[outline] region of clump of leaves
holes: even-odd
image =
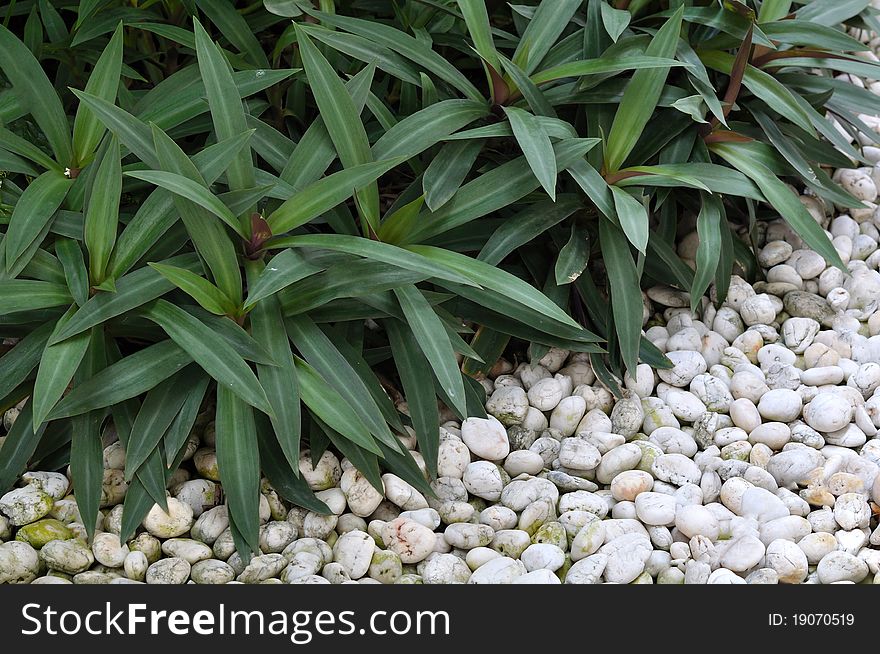
[[[478,380],[511,344],[530,343],[533,357],[551,346],[588,353],[599,378],[611,388],[639,359],[661,368],[669,362],[641,336],[643,284],[665,283],[690,292],[694,308],[711,283],[723,299],[734,260],[747,268],[753,256],[728,223],[751,225],[762,210],[779,212],[815,250],[839,264],[826,236],[784,184],[789,180],[842,207],[857,206],[822,171],[863,159],[830,119],[876,138],[857,115],[878,108],[874,94],[834,79],[835,71],[880,77],[840,26],[879,28],[868,0],[743,3],[558,0],[516,5],[459,0],[345,3],[270,0],[238,10],[233,3],[196,0],[152,2],[19,0],[0,8],[0,66],[8,84],[0,93],[0,168],[4,169],[0,254],[0,336],[10,339],[0,360],[0,408],[27,402],[0,450],[0,487],[8,488],[27,465],[56,469],[69,463],[84,523],[92,526],[101,499],[101,434],[112,427],[127,450],[123,539],[132,533],[154,502],[164,505],[166,481],[180,464],[200,410],[214,410],[217,455],[237,547],[244,555],[257,549],[260,470],[288,501],[325,511],[298,473],[304,447],[315,460],[330,446],[348,458],[379,488],[384,467],[429,493],[424,473],[397,437],[414,429],[428,474],[435,474],[441,408],[459,417],[483,414],[484,391]],[[701,242],[692,268],[675,254],[676,234],[683,215],[695,216]]]
[[[527,282],[503,270],[454,251],[427,245],[406,247],[380,235],[417,213],[422,200],[391,205],[380,194],[379,178],[439,142],[436,110],[405,118],[373,143],[360,116],[376,85],[374,65],[366,65],[346,82],[305,32],[296,31],[301,64],[294,68],[256,68],[218,46],[194,15],[191,30],[152,27],[183,42],[172,73],[155,84],[132,68],[143,34],[122,25],[117,23],[78,87],[57,88],[70,72],[60,66],[54,84],[32,50],[9,29],[0,27],[0,65],[9,80],[7,117],[12,124],[22,115],[40,130],[48,147],[0,127],[5,199],[12,204],[0,244],[0,312],[3,337],[19,339],[0,358],[0,397],[5,408],[28,399],[0,451],[0,487],[8,488],[27,465],[53,469],[68,463],[85,525],[94,525],[101,498],[103,430],[113,428],[125,447],[125,476],[130,485],[124,504],[122,539],[130,537],[154,502],[166,507],[166,482],[180,464],[201,406],[214,406],[217,458],[237,548],[243,553],[258,551],[258,506],[261,470],[290,502],[325,511],[298,472],[302,447],[307,443],[315,460],[331,445],[352,461],[378,489],[383,466],[428,493],[426,477],[399,437],[414,429],[427,470],[436,475],[440,399],[456,416],[480,415],[485,397],[478,381],[461,373],[456,357],[482,358],[466,341],[467,329],[444,307],[460,291],[500,308],[528,330],[534,316],[542,317],[541,333],[584,352],[599,352],[598,339]],[[307,107],[296,116],[307,124],[294,141],[260,118],[284,84],[293,103],[292,77],[308,92]],[[453,100],[444,127],[450,132],[489,114],[486,102]],[[243,51],[265,58],[237,12],[213,14],[205,2],[205,14],[240,38]],[[103,10],[82,19],[73,39],[98,22]],[[386,389],[407,394],[408,405],[392,402]]]

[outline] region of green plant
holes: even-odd
[[[876,142],[877,136],[857,116],[878,109],[877,96],[833,78],[842,71],[877,76],[877,64],[854,54],[868,48],[839,28],[842,22],[856,29],[876,26],[875,10],[865,0],[839,3],[741,2],[548,2],[503,8],[492,3],[463,0],[453,3],[411,2],[379,24],[371,14],[362,18],[327,14],[302,7],[320,23],[303,29],[343,54],[377,63],[406,88],[406,72],[389,53],[424,66],[447,83],[447,92],[472,98],[478,85],[492,101],[494,121],[451,136],[413,185],[424,191],[427,206],[405,226],[396,225],[391,241],[403,244],[430,241],[477,253],[480,260],[507,267],[526,277],[582,322],[607,339],[610,359],[594,355],[592,365],[611,389],[639,359],[663,367],[666,361],[640,334],[643,310],[639,283],[664,283],[688,292],[694,310],[713,281],[719,300],[724,299],[735,260],[748,271],[757,270],[749,247],[729,227],[745,226],[752,235],[757,214],[768,211],[781,214],[804,240],[830,262],[842,265],[826,234],[784,184],[787,180],[842,208],[860,207],[860,203],[832,183],[823,167],[850,166],[865,159],[831,120]],[[675,240],[682,215],[695,215],[701,242],[695,262],[684,263],[675,253]],[[430,176],[432,166],[442,169],[453,159],[458,170],[474,169],[481,174],[453,195],[449,187],[465,179]],[[481,308],[468,305],[466,294],[453,311],[479,324],[490,325]],[[563,145],[576,137],[601,143],[582,156],[569,157]],[[443,202],[466,195],[468,188],[480,196],[480,203]],[[444,66],[473,74],[463,81]],[[445,57],[435,60],[430,43]]]
[[[398,437],[411,422],[428,469],[436,475],[439,417],[437,395],[461,418],[482,412],[482,387],[459,370],[455,354],[481,360],[462,337],[465,327],[442,307],[452,296],[443,287],[470,289],[509,309],[514,322],[538,313],[576,350],[599,351],[594,337],[533,287],[513,275],[454,252],[431,247],[406,249],[380,239],[383,211],[377,179],[441,140],[424,113],[415,117],[372,145],[359,115],[374,83],[374,66],[365,67],[346,84],[304,33],[298,33],[302,69],[231,68],[227,57],[195,18],[194,31],[174,31],[189,59],[155,86],[126,65],[126,37],[138,48],[138,35],[118,24],[88,74],[77,70],[83,89],[57,90],[27,46],[6,28],[0,28],[0,64],[11,83],[12,113],[27,114],[27,128],[41,133],[49,151],[3,127],[0,133],[4,167],[16,175],[5,180],[6,197],[12,204],[1,246],[0,303],[4,336],[21,338],[0,360],[0,394],[6,407],[28,398],[1,451],[0,486],[9,487],[28,463],[51,468],[69,462],[84,523],[93,526],[101,498],[103,429],[113,427],[126,449],[126,496],[121,537],[129,537],[155,501],[164,507],[166,481],[180,463],[204,398],[215,407],[216,451],[237,547],[243,553],[257,550],[260,467],[283,497],[303,506],[326,511],[297,473],[304,433],[315,460],[331,443],[381,489],[380,463],[428,493],[426,477]],[[310,89],[317,113],[296,143],[256,117],[272,107],[266,98],[295,75]],[[403,416],[382,387],[392,385],[370,367],[389,358],[411,406],[411,419]],[[488,114],[486,103],[453,101],[450,132]],[[384,205],[384,223],[412,214],[418,204],[399,207]],[[377,336],[364,329],[364,320],[379,321],[382,331]],[[243,20],[237,13],[213,17],[216,22]],[[133,81],[130,89],[121,81],[125,69]],[[259,60],[263,50],[247,47]]]
[[[92,526],[101,499],[101,432],[114,428],[126,448],[125,539],[155,502],[164,505],[166,481],[180,463],[200,409],[214,411],[219,465],[239,551],[255,550],[260,470],[287,500],[324,511],[297,472],[302,445],[315,457],[334,446],[380,488],[380,465],[429,493],[425,475],[396,437],[412,427],[429,473],[436,472],[438,398],[458,417],[483,414],[484,391],[478,382],[507,347],[528,341],[533,356],[552,346],[589,353],[597,376],[612,389],[639,358],[661,368],[668,363],[641,335],[643,283],[665,283],[690,292],[694,307],[711,283],[723,299],[734,259],[748,270],[752,255],[727,220],[753,227],[762,205],[782,214],[814,249],[837,261],[826,236],[781,180],[790,180],[843,207],[858,204],[832,185],[820,167],[862,158],[823,113],[875,139],[856,114],[878,108],[875,95],[832,78],[835,71],[874,75],[877,65],[850,54],[864,48],[836,25],[878,27],[866,0],[754,3],[549,0],[524,6],[471,1],[341,2],[267,1],[237,9],[233,2],[202,0],[153,2],[18,0],[0,8],[0,66],[9,84],[0,93],[0,168],[4,169],[0,288],[0,336],[13,339],[0,359],[0,406],[27,402],[0,450],[0,487],[7,488],[28,464],[57,469],[69,462],[84,523]],[[696,215],[701,242],[693,269],[675,254],[675,235],[682,214]]]

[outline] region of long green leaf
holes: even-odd
[[[61,331],[54,335],[51,342],[58,342],[145,304],[172,290],[175,286],[150,267],[143,267],[117,280],[115,293],[100,293],[90,298],[65,325]],[[197,270],[200,266],[197,257],[190,254],[171,258],[162,263]]]
[[[380,441],[395,449],[399,444],[391,432],[377,404],[362,380],[329,338],[306,316],[294,316],[284,321],[288,335],[307,362],[338,392],[344,396],[369,430]]]
[[[14,267],[23,268],[27,261],[22,262],[21,258],[42,232],[64,200],[72,183],[70,179],[59,172],[51,170],[42,174],[31,182],[26,188],[15,204],[4,241],[5,245],[6,271],[11,271]]]
[[[543,0],[539,5],[518,44],[512,59],[513,63],[520,67],[528,75],[535,71],[569,23],[572,17],[582,4],[581,0]]]
[[[368,138],[355,105],[338,75],[304,32],[300,31],[298,35],[298,42],[306,74],[329,135],[339,155],[340,161],[347,168],[369,163],[373,160]],[[364,229],[364,235],[368,234],[369,229],[378,230],[379,209],[378,187],[371,183],[355,194]]]
[[[76,489],[76,502],[90,541],[94,536],[99,508],[103,479],[103,448],[100,431],[102,415],[98,410],[74,416],[72,422],[72,435],[70,455],[70,469],[71,479]],[[106,365],[106,352],[103,329],[95,328],[91,331],[86,356],[74,379],[74,387],[86,384]]]
[[[0,26],[0,66],[13,87],[14,92],[22,105],[29,111],[43,132],[54,154],[58,164],[65,167],[72,166],[74,158],[68,121],[57,93],[39,63],[28,48],[6,26]]]
[[[484,99],[477,88],[453,64],[431,49],[430,45],[396,28],[378,22],[315,11],[304,8],[309,14],[318,18],[321,22],[358,35],[389,48],[424,68],[457,89],[470,99],[479,101]]]
[[[619,169],[635,146],[644,129],[654,112],[668,74],[668,68],[638,69],[628,84],[619,108],[615,116],[608,138],[605,157],[606,168],[613,172]],[[682,5],[657,32],[645,52],[645,55],[669,58],[674,55],[680,32],[684,7]]]
[[[212,313],[221,316],[234,314],[237,309],[233,301],[218,288],[202,277],[188,270],[165,264],[151,263],[149,265],[176,286],[195,299],[203,308]]]
[[[600,218],[599,229],[600,241],[610,286],[612,311],[614,318],[614,324],[626,368],[632,374],[638,362],[639,343],[643,310],[638,271],[630,253],[626,238],[620,229],[605,218]]]
[[[9,280],[0,282],[0,315],[9,314],[22,311],[29,311],[71,304],[72,299],[66,286],[54,283],[30,280]]]
[[[358,190],[373,182],[386,172],[404,160],[404,156],[397,158],[353,166],[327,176],[311,184],[287,200],[268,216],[266,220],[275,235],[290,231],[306,223],[336,206],[350,197]]]
[[[692,311],[696,311],[697,306],[716,274],[721,254],[721,234],[723,229],[727,229],[726,225],[722,224],[722,216],[723,208],[720,199],[713,195],[703,193],[701,209],[697,219],[697,229],[699,240],[696,256],[696,272],[693,283],[690,289]]]
[[[259,409],[271,417],[274,414],[262,387],[251,369],[240,355],[223,339],[203,323],[182,309],[164,300],[158,300],[144,310],[144,315],[157,324],[210,375],[222,386],[229,389],[247,403]]]
[[[120,23],[92,70],[85,88],[85,92],[111,103],[115,101],[120,80],[122,64],[123,38],[122,24]],[[97,147],[103,135],[105,127],[86,104],[81,104],[77,110],[73,130],[73,146],[77,162],[80,166],[89,159]]]
[[[508,118],[515,137],[533,173],[549,196],[555,200],[556,194],[555,190],[557,170],[555,155],[549,137],[541,124],[534,115],[515,107],[505,107],[504,110]]]
[[[104,281],[107,263],[116,240],[120,200],[122,188],[121,158],[118,139],[113,135],[97,170],[93,187],[85,214],[84,231],[84,239],[89,255],[89,269],[92,285],[98,285]]]
[[[222,220],[244,238],[244,231],[237,219],[227,206],[202,185],[180,174],[155,170],[127,171],[126,176],[145,181],[170,191],[201,206]]]
[[[192,362],[192,357],[170,340],[164,340],[141,350],[112,364],[76,387],[58,403],[48,417],[49,421],[82,414],[94,410],[117,404],[146,392]]]
[[[305,361],[296,357],[296,367],[302,400],[314,414],[334,430],[358,446],[378,455],[381,451],[371,435],[368,429],[359,416],[343,397],[329,385],[317,371]]]
[[[158,384],[147,393],[134,421],[131,430],[131,435],[125,451],[125,476],[129,482],[138,470],[159,446],[163,436],[169,428],[182,408],[188,396],[187,391],[201,381],[205,376],[198,366],[191,365]]]
[[[411,158],[439,142],[463,127],[487,115],[488,109],[485,104],[469,100],[457,100],[453,99],[437,102],[401,120],[383,134],[372,147],[373,157],[377,160],[399,157]]]
[[[386,263],[434,277],[468,285],[477,285],[468,278],[443,266],[397,246],[355,236],[340,234],[317,234],[288,237],[276,240],[268,245],[272,248],[309,248],[326,249],[359,256]]]
[[[246,310],[258,304],[261,300],[310,275],[319,272],[321,268],[309,262],[298,253],[291,249],[287,249],[274,257],[256,279],[250,284],[248,296],[244,306]]]
[[[204,83],[215,132],[218,140],[226,139],[247,131],[247,124],[241,98],[236,89],[229,66],[218,47],[212,41],[200,23],[196,20],[194,25],[196,41],[196,49],[199,68]],[[250,188],[255,185],[252,156],[249,148],[238,152],[227,170],[227,179],[231,190]]]
[[[414,285],[403,285],[394,291],[409,326],[413,333],[420,348],[429,362],[433,371],[453,406],[460,413],[467,416],[464,388],[454,351],[442,323],[428,302]]]
[[[490,23],[485,3],[481,0],[457,0],[458,5],[467,26],[468,31],[474,43],[474,48],[483,60],[493,67],[496,71],[500,71],[500,61],[493,42]]]
[[[35,427],[32,418],[32,401],[28,400],[24,405],[12,427],[6,436],[3,444],[0,448],[0,491],[4,492],[13,486],[27,466],[28,461],[34,453],[47,425],[43,424]]]
[[[611,190],[614,201],[615,211],[621,227],[628,240],[635,246],[638,251],[645,253],[648,240],[648,227],[649,221],[646,209],[643,203],[624,190],[611,185]]]
[[[282,329],[283,318],[279,302],[276,297],[268,297],[257,303],[251,314],[251,324],[254,337],[271,355],[276,362],[276,366],[258,365],[258,376],[274,412],[274,416],[271,420],[276,439],[287,462],[294,475],[299,476],[298,466],[302,428],[301,406],[299,392],[299,384],[293,356],[286,332]]]
[[[66,340],[47,346],[43,352],[38,370],[33,393],[33,413],[35,426],[41,425],[52,409],[61,398],[73,378],[90,344],[90,332],[83,332]],[[70,310],[60,318],[53,333],[57,332],[72,316],[74,310]]]
[[[424,192],[424,201],[431,211],[436,211],[452,198],[458,190],[472,167],[484,145],[479,140],[465,140],[445,143],[425,170],[422,180]]]
[[[253,553],[259,552],[259,524],[260,468],[259,453],[253,409],[230,389],[221,384],[217,390],[217,405],[215,421],[217,463],[224,482],[224,490],[230,514],[247,545]],[[245,561],[249,552],[240,552]]]

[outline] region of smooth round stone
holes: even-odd
[[[145,554],[139,551],[130,551],[126,556],[123,565],[123,572],[126,578],[140,582],[144,581],[147,570],[150,564]]]
[[[77,539],[51,541],[44,545],[40,552],[39,556],[48,568],[71,574],[77,574],[86,570],[94,563],[94,556],[91,550],[81,541]]]
[[[197,562],[191,567],[191,578],[196,584],[211,585],[216,585],[229,583],[235,579],[235,570],[225,562],[214,559],[210,559]]]
[[[748,440],[753,444],[761,443],[767,446],[772,450],[781,450],[785,444],[791,440],[791,430],[787,424],[780,422],[767,422],[760,425],[749,433]]]
[[[819,562],[817,566],[818,580],[823,584],[829,584],[844,581],[859,583],[869,574],[869,569],[865,561],[843,551],[834,551],[825,555]]]
[[[549,428],[558,430],[563,436],[570,436],[576,432],[587,408],[587,403],[585,399],[579,395],[572,395],[562,399],[550,415]]]
[[[462,424],[462,440],[468,448],[475,456],[491,461],[503,460],[510,452],[510,446],[507,434],[502,424],[491,415],[488,419],[474,418],[467,418]]]
[[[814,566],[828,553],[836,550],[838,546],[837,541],[833,534],[826,532],[817,532],[808,534],[798,541],[798,546],[807,558],[808,565]]]
[[[69,482],[66,476],[57,472],[35,471],[28,471],[23,474],[21,478],[26,484],[37,487],[52,497],[56,502],[64,498],[68,491],[69,487]]]
[[[437,469],[439,477],[447,477],[462,478],[464,471],[471,460],[471,455],[465,444],[457,438],[442,439],[439,446],[438,455]]]
[[[357,580],[366,575],[372,559],[375,543],[370,535],[362,531],[350,531],[339,537],[333,547],[334,560],[342,565],[345,571],[351,579]]]
[[[581,471],[587,471],[595,469],[600,463],[602,456],[596,447],[583,438],[576,436],[562,439],[561,445],[558,456],[560,464],[569,469]]]
[[[185,560],[175,557],[170,558],[161,559],[149,567],[146,573],[146,584],[171,585],[176,585],[185,584],[190,575],[191,567]]]
[[[503,529],[509,529],[515,527],[518,520],[517,514],[509,508],[501,505],[493,505],[483,510],[479,516],[479,522],[490,527],[496,531]]]
[[[403,564],[418,563],[426,558],[433,551],[435,540],[433,531],[414,521],[403,518],[398,518],[385,525],[385,541],[389,550],[398,555]]]
[[[835,520],[844,530],[860,529],[868,526],[871,518],[871,509],[864,495],[860,493],[846,493],[839,496],[835,502],[833,511]]]
[[[603,545],[599,552],[608,557],[604,570],[604,576],[607,582],[629,584],[642,573],[653,549],[649,539],[645,536],[640,534],[625,534]]]
[[[820,324],[815,320],[811,318],[799,317],[793,317],[786,320],[782,326],[782,335],[784,343],[790,350],[796,354],[802,354],[812,343],[820,328]]]
[[[517,450],[510,453],[504,462],[503,467],[511,477],[515,477],[523,473],[533,475],[539,474],[544,467],[544,461],[539,454],[528,450]]]
[[[238,582],[246,584],[253,584],[264,583],[276,577],[284,570],[287,565],[286,559],[282,554],[273,553],[254,556],[237,577]]]
[[[487,547],[477,547],[467,552],[465,560],[470,570],[475,570],[490,561],[497,558],[501,558],[502,555],[498,552]]]
[[[667,356],[674,366],[668,369],[661,369],[656,372],[661,380],[668,384],[677,387],[685,387],[689,385],[693,378],[700,374],[705,373],[708,367],[704,358],[700,352],[692,351],[675,351],[667,353]]]
[[[0,543],[0,584],[24,584],[31,583],[39,574],[41,557],[30,544],[20,541],[11,541],[6,543]],[[67,542],[65,541],[53,541],[57,542]]]
[[[427,501],[421,493],[408,483],[399,477],[390,473],[381,475],[385,490],[385,497],[403,510],[414,510],[428,507]]]
[[[508,584],[513,583],[515,579],[527,573],[527,570],[522,562],[505,556],[500,556],[486,562],[475,570],[470,577],[467,584]]]
[[[519,529],[510,529],[496,532],[489,547],[499,552],[503,555],[511,558],[518,559],[522,553],[531,543],[531,536],[526,532]]]
[[[689,484],[699,484],[702,473],[699,468],[692,460],[685,456],[680,454],[663,454],[654,458],[651,469],[655,477],[663,481],[677,485]]]
[[[48,515],[52,509],[54,502],[53,497],[34,484],[11,490],[0,498],[0,513],[5,514],[12,525],[21,526],[34,522]]]
[[[572,561],[577,561],[593,554],[604,544],[606,536],[605,522],[592,516],[577,532],[571,543],[570,554]]]
[[[635,469],[642,460],[643,454],[641,447],[634,443],[626,443],[614,447],[604,453],[600,462],[595,471],[596,480],[603,484],[610,484],[616,476],[625,471]]]
[[[558,506],[560,513],[564,513],[570,511],[585,511],[602,518],[608,513],[609,509],[608,502],[599,494],[586,491],[577,491],[561,495]]]
[[[105,532],[95,534],[92,545],[92,550],[95,560],[100,564],[110,568],[118,568],[123,566],[126,557],[129,553],[129,549],[127,545],[120,542],[117,535]],[[211,548],[207,548],[209,552]]]
[[[769,295],[762,293],[746,299],[739,308],[740,315],[744,323],[748,326],[760,324],[770,324],[776,318],[776,306]]]
[[[302,579],[315,575],[320,571],[325,562],[320,555],[306,551],[298,551],[286,560],[290,561],[281,573],[280,578],[282,582],[290,584]]]
[[[553,483],[543,478],[533,478],[524,480],[515,480],[506,485],[502,491],[500,500],[503,505],[517,512],[521,511],[530,504],[541,499],[546,499],[555,505],[560,497],[559,491]],[[578,494],[585,491],[577,491]],[[568,493],[572,495],[576,493]]]
[[[44,545],[53,540],[64,540],[73,538],[74,534],[70,528],[60,521],[52,518],[45,518],[23,526],[16,532],[15,540],[26,542],[36,549],[40,549]],[[5,531],[0,528],[0,532]]]
[[[206,511],[196,520],[192,527],[191,532],[193,539],[212,545],[223,532],[229,527],[228,511],[226,505],[221,505]]]
[[[544,569],[552,572],[557,570],[563,566],[565,562],[565,554],[562,549],[555,545],[543,543],[529,545],[522,553],[520,559],[529,572]]]
[[[701,505],[687,505],[679,508],[675,517],[675,525],[678,530],[687,537],[691,538],[698,535],[705,536],[711,540],[717,540],[719,533],[719,525],[717,519],[708,509]]]
[[[527,395],[530,405],[541,411],[552,411],[559,403],[563,397],[563,389],[558,379],[552,378],[546,378],[538,381],[528,390]]]
[[[819,393],[803,410],[804,421],[810,426],[820,432],[833,432],[843,428],[850,423],[853,417],[853,406],[847,398],[837,393]]]
[[[487,412],[498,420],[505,426],[521,424],[526,417],[529,407],[529,401],[525,390],[518,386],[504,386],[498,387],[496,384],[496,388],[485,404]]]
[[[744,572],[751,569],[760,563],[765,553],[765,546],[759,539],[753,536],[744,536],[734,541],[730,544],[722,555],[719,561],[721,566],[735,572]]]
[[[495,529],[486,524],[458,523],[447,526],[443,534],[446,541],[450,546],[463,550],[469,550],[478,547],[484,547],[489,545],[495,536]]]
[[[413,520],[427,527],[432,530],[436,529],[441,523],[441,519],[438,512],[432,508],[417,509],[419,510],[401,512],[400,517]]]
[[[168,512],[163,511],[159,504],[154,504],[143,521],[143,526],[152,536],[165,539],[180,536],[188,532],[193,525],[193,511],[190,506],[173,497],[168,497],[167,502]]]
[[[654,484],[654,478],[647,472],[640,470],[627,470],[616,475],[612,480],[610,486],[612,497],[619,501],[634,501],[638,495],[651,490]]]
[[[452,554],[436,554],[431,556],[421,565],[421,575],[425,584],[465,584],[471,576],[471,571],[465,562],[457,556]]]
[[[367,478],[354,468],[350,468],[341,474],[340,487],[346,498],[349,509],[354,515],[364,518],[372,514],[378,507],[384,499],[384,495],[371,485]]]
[[[310,452],[306,450],[300,455],[299,466],[300,472],[312,491],[320,491],[335,488],[339,483],[343,472],[338,458],[329,450],[324,452],[315,466],[312,465]]]
[[[787,449],[771,457],[767,465],[767,471],[771,473],[779,485],[785,487],[805,479],[810,472],[822,464],[824,456],[812,448],[808,447],[799,447],[791,449]]]
[[[259,538],[260,548],[263,553],[279,553],[283,551],[285,547],[295,540],[298,534],[296,526],[290,522],[284,521],[272,521],[261,527]]]
[[[746,489],[741,498],[738,514],[743,517],[752,518],[760,522],[765,522],[790,515],[788,508],[775,494],[763,488],[752,487]]]
[[[825,366],[821,367],[817,367],[804,370],[801,374],[801,379],[802,383],[808,386],[835,385],[842,383],[844,376],[843,370],[837,366]]]
[[[705,404],[695,395],[691,392],[677,389],[672,389],[667,391],[664,399],[675,417],[680,420],[691,423],[696,422],[707,410]]]
[[[489,501],[498,501],[505,486],[505,480],[500,467],[490,461],[475,461],[467,466],[463,478],[463,484],[469,493]]]
[[[635,497],[635,506],[637,515],[639,520],[648,525],[664,526],[673,524],[675,520],[676,508],[676,502],[675,497],[661,493],[651,492],[643,492]]]
[[[758,411],[763,418],[768,421],[789,422],[799,417],[802,409],[802,402],[801,397],[796,391],[782,388],[769,391],[762,396],[757,406]]]

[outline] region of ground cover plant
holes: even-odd
[[[4,410],[25,401],[0,450],[0,488],[9,488],[29,464],[48,471],[69,465],[85,525],[94,525],[101,500],[103,431],[114,430],[125,447],[127,491],[121,540],[132,534],[154,502],[164,506],[166,481],[180,463],[200,409],[213,406],[218,463],[237,547],[243,554],[257,550],[260,471],[287,500],[318,511],[324,509],[298,475],[299,452],[306,447],[315,461],[330,446],[352,461],[378,488],[383,468],[430,493],[418,463],[396,436],[413,428],[429,474],[435,473],[440,415],[484,416],[482,378],[503,351],[562,349],[590,354],[594,371],[611,390],[640,361],[662,369],[670,364],[643,335],[642,286],[661,282],[688,293],[694,308],[711,284],[723,300],[733,266],[757,274],[750,242],[761,214],[781,215],[811,248],[842,267],[830,240],[788,183],[840,208],[859,208],[861,202],[832,183],[826,170],[866,161],[846,132],[878,136],[858,115],[878,111],[877,95],[834,78],[840,72],[877,78],[877,64],[859,55],[866,47],[840,27],[879,29],[867,0],[834,2],[626,2],[551,0],[530,4],[409,0],[405,2],[193,1],[142,2],[19,0],[1,7],[0,167],[3,171],[0,258],[0,403]],[[700,239],[693,261],[675,252],[679,226],[695,220]]]

